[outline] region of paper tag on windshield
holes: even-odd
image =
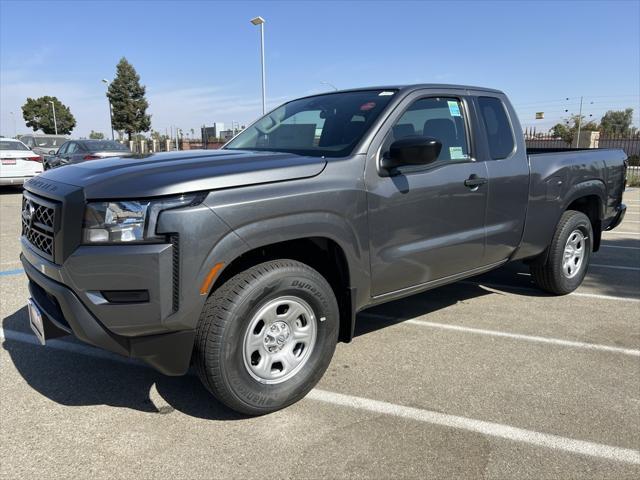
[[[462,147],[449,147],[449,152],[451,160],[462,159],[468,158],[466,156],[463,152]]]
[[[458,102],[454,101],[447,101],[447,102],[451,116],[461,116],[460,110],[459,107]]]
[[[381,91],[378,96],[389,96],[394,95],[395,92],[391,91]]]

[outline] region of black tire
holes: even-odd
[[[232,277],[210,295],[200,316],[194,349],[194,364],[201,381],[214,396],[231,409],[247,415],[261,415],[281,409],[300,400],[316,385],[328,367],[336,347],[339,328],[339,312],[337,302],[331,286],[317,271],[300,262],[284,259],[262,263]],[[316,331],[315,342],[306,361],[294,375],[280,383],[270,384],[261,383],[249,372],[243,353],[245,335],[252,320],[260,309],[274,299],[287,296],[301,299],[311,308],[316,320]]]
[[[587,216],[581,212],[569,210],[563,213],[557,226],[551,243],[547,251],[546,261],[539,260],[533,262],[530,266],[530,271],[537,286],[543,290],[558,295],[565,295],[573,291],[580,286],[587,272],[593,245],[593,234],[591,222]],[[576,230],[580,231],[584,237],[584,256],[581,263],[572,277],[568,278],[563,271],[563,260],[565,248],[570,235]]]

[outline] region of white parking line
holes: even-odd
[[[507,285],[490,283],[466,281],[460,281],[460,283],[485,287],[489,289],[525,291],[541,293],[541,291],[537,289],[529,287]],[[568,295],[570,296],[585,297],[606,300],[610,300],[626,302],[640,302],[640,299],[625,297],[612,296],[579,292],[573,292]]]
[[[623,270],[640,271],[640,267],[619,266],[609,265],[595,264],[591,263],[590,262],[589,267],[603,268],[616,269]]]
[[[513,333],[455,325],[438,323],[427,321],[411,319],[401,322],[408,324],[431,328],[497,337],[507,338],[535,343],[542,343],[574,348],[609,352],[632,356],[636,357],[640,357],[640,350],[575,341]],[[360,315],[391,321],[396,320],[392,317],[364,312]]]
[[[640,232],[636,232],[622,231],[612,230],[614,231],[604,231],[603,234],[610,235],[629,235],[640,236]]]
[[[640,250],[640,247],[621,246],[611,245],[601,244],[600,248],[610,248],[625,249]]]
[[[385,402],[359,397],[314,389],[305,398],[380,414],[390,415],[445,427],[468,431],[484,435],[576,454],[602,458],[632,464],[640,464],[640,451],[573,439],[519,428],[497,423],[479,420]]]
[[[634,464],[640,464],[640,451],[619,447],[568,438],[556,435],[543,433],[502,424],[453,415],[354,396],[314,389],[307,395],[307,399],[376,413],[398,417],[435,425],[467,431],[493,437],[570,453]],[[118,357],[107,352],[59,340],[48,341],[48,347],[100,358],[106,358],[132,364],[131,360],[125,357]],[[11,340],[37,345],[35,337],[22,332],[0,330],[0,340],[5,338]]]

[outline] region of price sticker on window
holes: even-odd
[[[450,157],[453,160],[462,159],[466,159],[467,157],[463,152],[462,147],[449,147],[449,151]]]
[[[447,101],[447,102],[451,116],[455,116],[460,117],[461,115],[459,105],[457,101]]]

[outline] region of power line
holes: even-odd
[[[562,99],[546,100],[535,101],[520,103],[515,103],[514,106],[544,105],[548,105],[552,103],[565,102],[571,100],[579,100],[581,97],[566,97]],[[608,98],[622,99],[623,98],[640,98],[640,95],[635,94],[633,95],[627,95],[595,96],[583,96],[587,99]]]

